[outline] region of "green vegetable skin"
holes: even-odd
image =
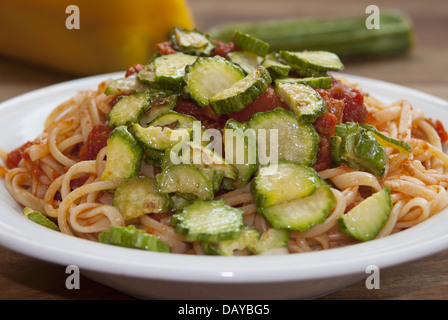
[[[366,29],[366,21],[367,15],[363,15],[337,18],[332,19],[318,18],[263,21],[259,22],[239,23],[224,25],[210,30],[210,35],[215,39],[226,42],[231,40],[234,30],[238,30],[269,43],[271,51],[287,50],[291,51],[314,50],[326,50],[334,53],[346,61],[350,58],[381,57],[407,52],[413,45],[413,32],[410,19],[404,13],[397,11],[382,11],[380,15],[380,29]]]

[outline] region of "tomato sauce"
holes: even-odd
[[[436,131],[439,136],[442,143],[448,141],[448,134],[445,129],[443,125],[440,120],[434,120],[430,118],[426,118],[428,119],[424,119],[430,124],[431,124]]]
[[[34,144],[33,143],[29,141],[24,144],[18,148],[8,153],[6,161],[6,166],[10,169],[18,167],[19,163],[23,159],[25,151],[29,147]]]
[[[107,145],[107,141],[109,137],[112,130],[107,124],[101,124],[94,126],[90,133],[89,132],[88,138],[85,144],[81,147],[79,156],[81,160],[94,160],[101,149]]]

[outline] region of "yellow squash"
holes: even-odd
[[[166,40],[174,26],[191,28],[195,25],[185,0],[137,0],[131,1],[117,0],[6,0],[2,2],[0,13],[0,55],[76,75],[90,75],[124,70],[136,63],[146,63],[148,59],[155,51],[155,44]]]

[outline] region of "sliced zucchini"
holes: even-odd
[[[157,117],[149,123],[149,126],[153,126],[168,127],[171,129],[192,129],[195,121],[199,121],[194,117],[189,115],[183,114],[170,110]]]
[[[266,56],[263,60],[261,64],[270,72],[272,78],[274,79],[286,77],[288,76],[290,71],[291,71],[291,67],[290,66],[279,61],[278,53],[274,52],[267,54]]]
[[[341,232],[361,241],[367,241],[375,238],[384,226],[387,221],[392,209],[390,190],[387,186],[364,200],[350,210],[350,211],[338,218],[338,225],[341,231]]]
[[[215,114],[219,116],[225,114],[229,114],[243,110],[248,105],[254,101],[267,90],[272,81],[272,79],[268,71],[263,66],[259,66],[242,79],[236,82],[230,87],[219,92],[208,100]]]
[[[120,126],[113,129],[107,141],[106,152],[106,165],[101,177],[101,180],[116,180],[132,178],[138,176],[143,156],[143,152],[142,148],[132,134],[128,131],[126,126]]]
[[[184,83],[183,80],[185,73],[185,69],[187,65],[193,64],[197,57],[179,52],[177,53],[165,55],[158,57],[154,60],[154,82],[158,87],[175,91],[179,91],[182,87]]]
[[[288,246],[290,237],[290,231],[285,229],[268,228],[268,230],[262,233],[259,239],[255,242],[248,246],[249,251],[254,254],[260,254],[271,249],[278,248],[285,248]]]
[[[232,34],[232,42],[237,46],[245,51],[251,52],[263,58],[268,53],[270,46],[269,44],[262,40],[237,30]]]
[[[239,66],[220,56],[215,56],[213,57],[200,57],[193,64],[186,67],[186,73],[184,78],[185,84],[185,91],[192,99],[196,101],[199,106],[204,107],[209,105],[209,99],[220,92],[231,87],[236,82],[244,78],[245,73]]]
[[[337,124],[335,132],[335,136],[331,137],[330,140],[332,159],[336,166],[343,163],[356,170],[369,172],[379,177],[383,176],[385,172],[387,163],[387,156],[386,152],[377,139],[374,133],[363,128],[356,123],[349,123],[345,124]]]
[[[146,233],[143,229],[137,229],[134,225],[130,225],[126,227],[115,226],[111,226],[109,230],[102,232],[98,236],[98,242],[111,245],[115,245],[130,248],[145,250],[150,251],[170,253],[171,251],[170,246],[159,239],[155,235]]]
[[[146,65],[144,69],[138,72],[135,77],[138,81],[144,85],[148,85],[152,88],[154,86],[155,82],[155,77],[154,64],[152,61],[150,64]]]
[[[125,221],[142,216],[142,215],[154,213],[163,213],[168,211],[170,207],[170,198],[168,195],[159,193],[156,181],[154,178],[142,176],[126,180],[120,184],[114,194],[113,204],[121,213]]]
[[[60,231],[60,228],[51,220],[40,212],[33,209],[29,207],[25,207],[22,211],[23,215],[26,217],[30,220],[40,225],[55,231]]]
[[[266,207],[275,205],[281,202],[288,201],[308,196],[312,194],[316,191],[316,187],[318,176],[315,170],[310,167],[305,166],[289,161],[281,161],[278,163],[272,163],[268,165],[260,167],[251,184],[251,191],[254,196],[254,201],[258,207]]]
[[[279,53],[284,60],[291,66],[293,70],[297,72],[300,76],[308,77],[325,76],[328,71],[337,71],[342,69],[343,65],[338,56],[332,52],[324,51],[304,51],[300,52],[290,51],[281,50]]]
[[[413,150],[412,149],[410,145],[404,141],[397,139],[392,138],[386,135],[379,131],[373,126],[369,124],[363,123],[362,124],[358,124],[362,127],[373,133],[380,145],[391,148],[396,149],[400,152],[405,153],[409,153]]]
[[[143,115],[147,112],[151,105],[151,96],[149,91],[142,92],[135,92],[128,96],[124,96],[120,97],[107,115],[109,126],[113,128],[123,125],[127,125],[138,122]]]
[[[264,112],[255,113],[248,122],[248,128],[255,130],[257,134],[257,138],[258,160],[263,159],[260,155],[260,148],[264,148],[266,157],[274,152],[270,150],[271,146],[270,137],[272,133],[271,130],[276,130],[278,139],[276,148],[278,153],[278,160],[283,159],[297,162],[303,165],[312,166],[316,161],[320,138],[311,123],[298,120],[293,112],[282,108],[276,108],[276,109]],[[262,140],[259,130],[262,129],[267,130],[266,141]]]
[[[198,56],[210,56],[216,46],[208,35],[201,32],[196,29],[190,29],[175,27],[171,35],[170,39],[175,49],[184,53],[190,54]]]
[[[298,83],[291,83],[279,81],[275,86],[275,92],[289,107],[295,114],[296,116],[304,121],[313,122],[320,116],[326,113],[326,105],[319,93],[310,86]]]
[[[276,85],[286,83],[307,85],[315,89],[319,88],[326,89],[331,88],[332,82],[332,78],[330,77],[324,76],[326,77],[317,77],[295,78],[286,78],[278,79],[275,81]]]
[[[236,239],[240,236],[243,225],[243,211],[239,209],[229,206],[223,198],[219,200],[209,200],[211,201],[196,200],[191,204],[183,208],[182,213],[177,213],[172,216],[171,222],[175,227],[175,231],[185,236],[186,241],[197,241],[218,242],[232,239]]]
[[[240,234],[238,238],[233,240],[228,240],[217,242],[210,242],[202,241],[201,245],[205,253],[209,255],[234,256],[235,251],[240,251],[245,249],[253,245],[260,237],[260,231],[250,226],[245,225],[242,229]]]
[[[246,51],[235,51],[227,54],[227,58],[231,61],[239,65],[247,74],[251,72],[260,65],[263,60],[263,58],[253,53]]]
[[[129,130],[141,144],[146,149],[153,149],[161,151],[164,151],[172,147],[178,143],[184,141],[189,140],[191,132],[191,130],[186,128],[172,129],[168,127],[152,126],[146,127],[146,128],[137,123],[135,123],[129,126]]]
[[[162,170],[156,177],[159,192],[167,194],[175,193],[180,194],[190,194],[202,200],[210,200],[214,198],[214,186],[208,175],[199,168],[190,164],[180,164],[176,165],[171,165]]]
[[[238,170],[218,154],[212,150],[188,141],[179,146],[181,148],[174,148],[167,151],[162,164],[162,169],[173,164],[192,164],[203,169],[211,169],[218,173],[221,173],[223,178],[224,177],[231,179],[236,179]]]
[[[159,92],[152,95],[152,100],[150,109],[141,117],[139,122],[141,126],[146,127],[156,118],[161,115],[169,111],[174,109],[177,105],[178,99],[178,95],[174,94],[172,95],[168,95],[163,92]]]
[[[233,190],[245,186],[249,181],[255,172],[257,167],[256,151],[256,136],[253,130],[247,130],[245,123],[241,123],[234,119],[229,119],[224,126],[224,136],[225,158],[237,170],[237,176],[235,179],[223,178],[223,187],[227,190]]]
[[[119,78],[113,80],[106,86],[105,90],[105,94],[109,96],[114,95],[121,95],[130,93],[136,91],[145,91],[150,89],[150,87],[138,81],[136,77],[125,77]]]
[[[333,207],[335,200],[334,196],[329,186],[322,186],[317,188],[315,192],[308,196],[288,201],[285,201],[269,207],[257,207],[257,211],[261,213],[275,228],[280,229],[294,230],[303,232],[316,225],[323,223]]]

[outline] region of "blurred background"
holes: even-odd
[[[147,41],[143,51],[153,46],[153,42],[163,40],[170,25],[194,26],[203,32],[232,23],[261,22],[269,20],[333,18],[355,15],[369,17],[366,11],[367,5],[375,5],[383,12],[391,9],[398,10],[408,16],[412,22],[413,47],[405,52],[381,57],[361,57],[355,60],[343,60],[345,66],[344,73],[374,78],[417,89],[448,100],[448,8],[446,0],[377,0],[373,1],[355,0],[334,1],[328,0],[229,0],[223,1],[215,0],[123,1],[119,0],[107,1],[70,0],[3,0],[0,14],[0,102],[24,93],[64,81],[80,78],[89,73],[99,73],[125,70],[117,67],[118,53],[133,56],[137,60],[130,63],[144,63],[141,40]],[[64,267],[54,265],[21,255],[0,247],[0,299],[125,299],[129,297],[87,279],[81,280],[84,290],[67,291],[64,285],[66,275]],[[448,274],[445,268],[448,262],[448,251],[431,257],[389,269],[381,272],[381,290],[367,290],[362,281],[323,299],[448,299]],[[65,13],[65,8],[72,3],[80,7],[80,30],[67,30],[65,22],[70,13]],[[120,41],[129,44],[120,47],[122,51],[113,50],[114,45],[120,45]],[[109,70],[104,64],[113,62]],[[141,38],[134,37],[137,29]],[[112,3],[117,5],[119,9],[113,9]],[[60,29],[54,30],[56,24]]]

